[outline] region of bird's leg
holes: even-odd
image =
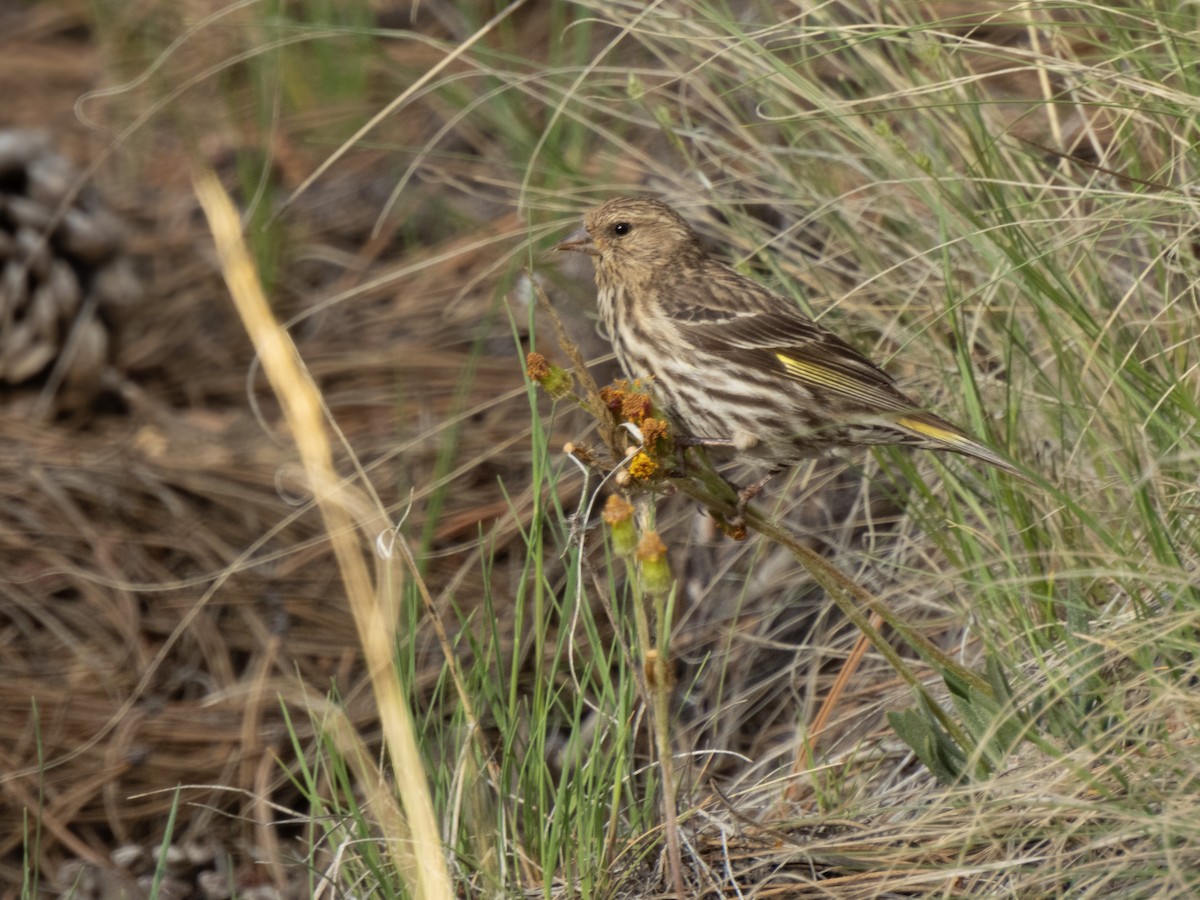
[[[736,492],[737,498],[734,515],[727,523],[733,532],[744,532],[745,524],[745,512],[750,501],[759,494],[769,481],[787,466],[777,466],[771,468],[765,475],[753,483],[741,488],[724,476],[719,476]],[[740,446],[736,439],[702,438],[684,436],[675,438],[677,445],[684,447],[719,448],[736,448]]]
[[[675,445],[680,449],[695,448],[729,448],[735,445],[730,439],[706,438],[679,435],[675,437]],[[710,465],[712,469],[732,490],[739,491],[738,487],[731,482]],[[685,456],[681,453],[681,460],[686,460]],[[704,455],[705,460],[708,456]]]
[[[745,527],[744,515],[748,504],[783,467],[774,467],[758,480],[739,490],[737,494],[738,498],[734,516],[729,524],[737,530]]]
[[[734,440],[730,439],[712,438],[701,438],[676,435],[675,438],[676,445],[682,447],[704,447],[733,448],[737,446]]]

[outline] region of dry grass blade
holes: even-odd
[[[454,896],[421,758],[399,672],[392,663],[396,618],[392,603],[394,585],[373,586],[356,535],[356,525],[381,532],[386,524],[361,497],[335,475],[317,389],[301,366],[294,344],[272,316],[242,237],[238,215],[214,173],[203,170],[194,177],[195,189],[215,239],[222,269],[241,318],[261,358],[266,375],[279,398],[329,534],[356,621],[373,686],[409,830],[408,840],[390,839],[387,846],[399,870],[407,875],[417,897],[433,899]]]

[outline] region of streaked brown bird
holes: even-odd
[[[1023,478],[1013,465],[958,426],[927,411],[897,388],[892,378],[853,347],[800,312],[794,302],[745,277],[704,250],[695,231],[670,206],[654,198],[639,196],[612,199],[585,215],[584,234],[573,235],[554,249],[583,252],[593,257],[599,307],[620,364],[631,378],[650,377],[656,400],[685,438],[699,445],[732,448],[738,458],[771,465],[768,477],[742,491],[741,506],[776,472],[803,459],[823,457],[847,446],[896,444],[961,453]]]

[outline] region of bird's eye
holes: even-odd
[[[611,230],[615,236],[619,237],[627,235],[632,229],[631,223],[626,222],[618,222],[613,225]]]

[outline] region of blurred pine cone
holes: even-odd
[[[49,137],[39,131],[0,130],[0,386],[35,386],[57,406],[65,398],[75,407],[92,399],[99,392],[108,359],[114,308],[139,301],[142,291],[130,259],[122,253],[126,231],[90,185],[76,191],[81,172],[51,147]]]

